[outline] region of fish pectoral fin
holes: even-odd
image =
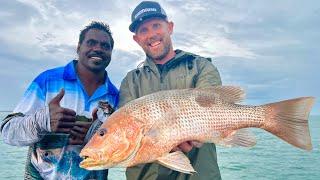
[[[170,110],[159,116],[159,120],[154,121],[154,122],[148,130],[148,131],[143,132],[144,135],[149,137],[155,140],[157,140],[157,138],[164,132],[160,132],[163,130],[161,129],[167,129],[163,127],[165,127],[170,126],[176,122],[174,121],[179,121],[179,119],[177,116],[176,112],[172,110]],[[162,119],[164,120],[161,120]]]
[[[174,170],[177,171],[188,174],[192,174],[192,173],[196,172],[192,166],[188,158],[185,154],[180,151],[176,151],[165,155],[157,159],[158,163],[166,167]]]
[[[230,147],[238,146],[247,147],[251,147],[255,145],[256,143],[255,135],[246,129],[238,129],[240,130],[233,131],[219,142],[218,144],[223,146]]]

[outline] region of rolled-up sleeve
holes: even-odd
[[[33,114],[31,115],[14,115],[16,116],[6,118],[2,123],[1,128],[1,135],[4,142],[4,143],[16,146],[27,146],[37,142],[41,140],[42,135],[51,131],[50,127],[49,112],[47,107],[43,109],[40,109]]]

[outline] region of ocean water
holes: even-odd
[[[226,148],[218,146],[217,148],[218,158],[222,179],[229,180],[239,179],[250,180],[295,180],[299,179],[308,180],[320,180],[320,116],[311,116],[309,125],[311,130],[311,134],[313,145],[313,150],[309,152],[298,149],[292,146],[270,134],[260,129],[254,129],[253,131],[256,135],[257,141],[257,145],[251,148]],[[24,169],[24,165],[26,157],[27,149],[26,147],[15,147],[4,144],[0,138],[0,179],[18,180],[23,179]],[[125,179],[124,173],[124,169],[112,169],[109,178],[111,179],[118,180]],[[0,115],[1,119],[4,117]]]

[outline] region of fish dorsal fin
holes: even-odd
[[[201,89],[199,88],[200,91],[205,91],[205,95],[206,94],[204,98],[199,98],[201,103],[202,101],[200,100],[206,99],[206,101],[213,102],[215,98],[218,98],[224,101],[232,103],[236,103],[240,102],[245,98],[245,94],[244,90],[240,87],[236,86],[212,86],[214,87],[201,88]],[[202,94],[199,95],[202,96]],[[211,97],[208,97],[209,96]]]
[[[166,167],[174,170],[180,172],[188,174],[192,174],[192,173],[196,172],[192,166],[187,156],[180,151],[177,151],[170,153],[163,156],[157,159],[158,163]]]
[[[230,132],[227,136],[217,143],[218,144],[227,147],[241,146],[244,147],[251,147],[255,145],[256,143],[255,135],[246,129],[240,129],[235,131]]]

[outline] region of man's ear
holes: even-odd
[[[80,44],[78,42],[77,50],[77,54],[79,54],[80,48]]]
[[[139,44],[140,40],[139,42],[139,38],[135,33],[133,36],[134,41]]]
[[[169,23],[168,21],[168,25],[170,36],[173,32],[173,30],[174,24],[171,20]]]

